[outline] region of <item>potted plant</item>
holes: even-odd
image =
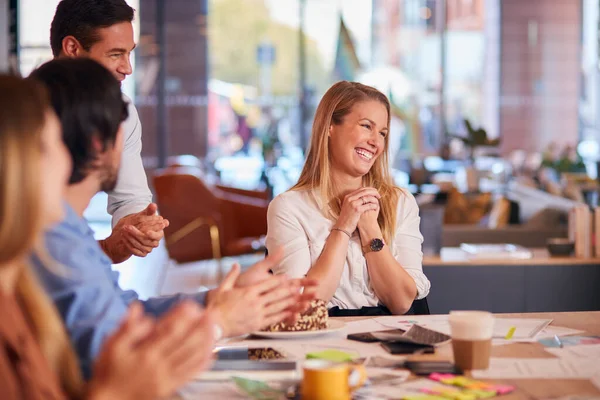
[[[458,184],[465,190],[471,192],[477,192],[479,189],[479,175],[475,167],[475,156],[477,148],[482,147],[495,147],[499,145],[500,141],[499,139],[489,139],[486,130],[480,127],[475,130],[469,120],[464,119],[464,124],[467,132],[467,136],[453,135],[449,135],[452,137],[461,140],[468,149],[468,158],[470,162],[464,168],[464,185]],[[458,174],[460,177],[461,173]]]
[[[489,139],[486,130],[481,127],[475,130],[469,120],[464,119],[464,123],[467,131],[467,136],[453,135],[449,135],[455,138],[461,140],[468,149],[469,153],[468,157],[472,165],[474,164],[474,160],[476,149],[479,147],[497,147],[500,143],[500,139]]]

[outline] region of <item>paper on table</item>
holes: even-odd
[[[570,394],[572,395],[568,395],[560,397],[553,397],[546,399],[549,400],[600,400],[600,396],[588,394]]]
[[[552,322],[552,319],[538,319],[516,318],[495,318],[494,323],[494,338],[504,338],[512,327],[516,328],[512,336],[513,341],[524,339],[533,339],[545,328]]]
[[[408,382],[398,382],[394,381],[381,384],[366,386],[358,390],[353,393],[353,398],[357,400],[365,400],[369,399],[386,400],[399,399],[408,396],[423,394],[420,390],[423,389],[432,389],[441,385],[437,382],[426,379],[420,379]]]
[[[196,380],[201,381],[227,381],[236,376],[253,380],[272,381],[291,380],[300,379],[300,367],[297,362],[296,364],[295,368],[276,370],[247,370],[241,369],[208,370],[203,372],[196,377]]]
[[[366,370],[367,376],[371,385],[379,385],[391,383],[396,384],[406,381],[410,375],[410,371],[406,370],[401,370],[388,368],[374,367],[367,367]]]
[[[502,342],[494,340],[496,345],[507,341],[504,338],[511,327],[516,327],[512,337],[508,342],[523,341],[532,341],[553,321],[550,319],[507,318],[495,318],[493,338],[502,340]],[[376,318],[375,321],[390,329],[394,328],[399,329],[408,330],[412,325],[417,324],[426,328],[450,335],[450,327],[447,315],[432,315],[430,316],[412,316],[409,318],[405,318],[389,316]]]
[[[600,363],[593,359],[577,360],[566,358],[545,358],[529,359],[507,358],[491,358],[490,362],[490,366],[488,370],[476,370],[472,371],[473,377],[477,378],[500,379],[526,379],[531,378],[538,379],[551,379],[555,378],[574,379],[588,379],[600,373]]]
[[[563,333],[555,333],[555,335],[559,337],[561,341],[557,341],[554,336],[538,340],[539,343],[546,347],[555,348],[571,346],[589,345],[600,344],[600,336],[582,336],[568,333],[575,336],[567,336]]]
[[[600,344],[591,344],[589,345],[582,345],[570,346],[562,348],[545,348],[545,352],[546,351],[557,356],[561,358],[593,358],[600,361]]]
[[[529,339],[522,339],[516,340],[519,342],[536,342],[542,339],[547,339],[551,338],[553,339],[555,335],[560,337],[565,336],[578,334],[584,331],[567,328],[562,327],[558,327],[550,325],[543,329],[536,337]],[[492,343],[494,346],[510,344],[516,341],[514,340],[514,339],[509,340],[501,339],[493,339]]]
[[[388,329],[399,329],[408,330],[412,325],[417,324],[423,327],[446,334],[450,334],[450,328],[447,315],[428,315],[424,316],[409,316],[405,317],[397,316],[390,316],[380,317],[373,319],[375,321]]]
[[[247,396],[240,393],[233,382],[199,382],[195,381],[187,384],[178,390],[176,398],[185,400],[208,399],[247,399]]]
[[[260,348],[269,347],[274,348],[293,360],[302,360],[306,359],[306,354],[330,349],[342,351],[353,355],[357,358],[361,357],[376,356],[390,356],[380,345],[347,340],[348,339],[321,337],[323,338],[283,340],[266,340],[238,339],[228,342],[225,347],[238,347],[245,346],[251,348]]]
[[[374,332],[391,329],[377,320],[377,318],[373,318],[371,319],[366,319],[357,321],[347,322],[345,328],[345,334],[350,334],[370,332]]]

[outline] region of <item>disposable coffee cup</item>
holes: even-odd
[[[451,311],[449,315],[449,320],[451,331],[452,342],[455,364],[463,370],[488,369],[489,365],[494,324],[494,318],[491,313],[483,311]]]

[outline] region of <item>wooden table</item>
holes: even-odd
[[[554,398],[568,395],[581,394],[600,396],[600,391],[589,380],[551,379],[508,379],[496,381],[516,386],[517,390],[511,394],[499,398],[503,400],[522,399],[537,399]],[[600,335],[600,311],[590,312],[546,313],[507,314],[496,314],[499,319],[503,317],[553,319],[552,325],[574,329],[581,330],[590,335]],[[517,343],[509,345],[497,346],[492,347],[492,357],[529,358],[555,358],[555,356],[544,351],[544,347],[538,343]],[[453,360],[451,344],[447,344],[436,349],[436,354],[415,356],[410,359],[445,360]],[[345,321],[354,321],[366,318],[356,317],[358,318],[340,318]]]

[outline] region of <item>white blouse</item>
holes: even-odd
[[[273,271],[277,274],[286,274],[293,278],[304,277],[320,255],[335,222],[326,217],[326,211],[315,192],[307,190],[301,191],[289,191],[279,195],[270,203],[267,216],[268,226],[266,246],[270,253],[280,246],[284,248],[284,259]],[[422,252],[421,247],[423,239],[419,229],[420,220],[418,206],[412,194],[405,190],[401,190],[398,203],[397,220],[393,243],[387,243],[394,257],[414,280],[417,288],[417,300],[426,297],[430,289],[430,283],[422,270]],[[359,235],[356,230],[349,242],[347,255],[339,286],[328,305],[329,308],[338,306],[342,309],[358,309],[365,306],[370,307],[379,305],[379,301],[372,288],[365,258],[363,254]]]

